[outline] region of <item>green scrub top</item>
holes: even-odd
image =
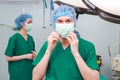
[[[83,79],[77,65],[75,60],[71,52],[70,44],[66,49],[63,49],[62,45],[61,44],[59,40],[56,46],[52,52],[52,54],[51,54],[47,69],[46,74],[46,79],[44,80],[83,80]],[[79,52],[80,54],[83,59],[88,66],[92,69],[96,70],[98,69],[98,65],[97,62],[95,49],[93,44],[88,41],[84,40],[85,39],[78,38],[79,42],[79,48],[78,46]],[[46,42],[42,47],[35,60],[33,63],[33,65],[37,65],[42,58],[47,48],[47,46],[48,42]]]
[[[17,33],[15,34],[9,38],[8,45],[6,49],[5,54],[7,56],[12,56],[10,57],[14,56],[18,56],[26,54],[31,53],[31,51],[35,51],[35,46],[33,38],[29,35],[27,35],[28,37],[26,41],[21,34]],[[10,76],[10,80],[32,80],[32,73],[33,67],[32,62],[33,64],[33,60],[24,59],[22,60],[12,62],[8,62],[8,69]]]

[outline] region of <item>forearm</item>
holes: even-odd
[[[20,56],[11,56],[13,57],[9,56],[6,56],[6,60],[9,61],[16,61],[24,59],[26,59],[26,55],[22,55]]]
[[[50,51],[46,51],[45,55],[43,57],[40,62],[35,66],[37,67],[34,67],[33,72],[33,79],[31,80],[42,80],[46,72],[46,71],[48,64],[50,56]]]
[[[78,66],[79,70],[80,71],[82,76],[84,80],[99,80],[99,72],[95,70],[90,69],[83,60],[81,56],[80,56],[78,52],[74,55],[74,57]]]

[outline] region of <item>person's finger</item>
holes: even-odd
[[[71,34],[70,34],[66,37],[68,37],[72,40],[70,41],[74,41],[74,36]]]
[[[50,40],[54,38],[56,38],[58,41],[60,37],[60,35],[54,32],[52,32],[50,36],[49,35],[48,40]]]
[[[54,35],[52,36],[58,39],[60,38],[60,35],[54,32],[52,35]]]
[[[32,57],[35,58],[36,56],[35,52],[34,54],[33,52]]]
[[[57,41],[59,40],[55,37],[54,36],[51,40],[51,42],[56,41]]]
[[[72,32],[69,32],[68,35],[72,35],[74,39],[76,36],[76,34]]]
[[[71,38],[67,36],[68,37],[66,37],[70,44],[72,43],[72,39]]]
[[[33,53],[37,53],[35,51],[31,51]]]

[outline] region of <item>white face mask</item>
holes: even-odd
[[[56,23],[56,30],[64,39],[66,37],[68,33],[72,31],[73,33],[74,29],[74,23]]]
[[[26,24],[26,31],[29,32],[32,28],[32,23],[28,24]]]

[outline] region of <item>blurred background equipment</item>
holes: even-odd
[[[93,15],[97,15],[101,18],[107,21],[114,23],[120,24],[120,0],[114,0],[116,1],[112,0],[75,0],[77,1],[69,0],[54,0],[55,4],[61,5],[62,4],[66,4],[71,6],[75,8],[77,15],[76,17],[78,18],[79,14],[85,14],[83,13]]]
[[[6,24],[0,23],[0,27],[4,27],[13,28],[11,29],[15,28],[15,26],[11,26]]]
[[[100,55],[96,55],[97,57],[97,62],[99,67],[99,71],[102,64],[102,57]]]
[[[112,68],[113,74],[112,79],[115,80],[120,80],[120,55],[119,55],[115,57],[114,57],[112,61]]]

